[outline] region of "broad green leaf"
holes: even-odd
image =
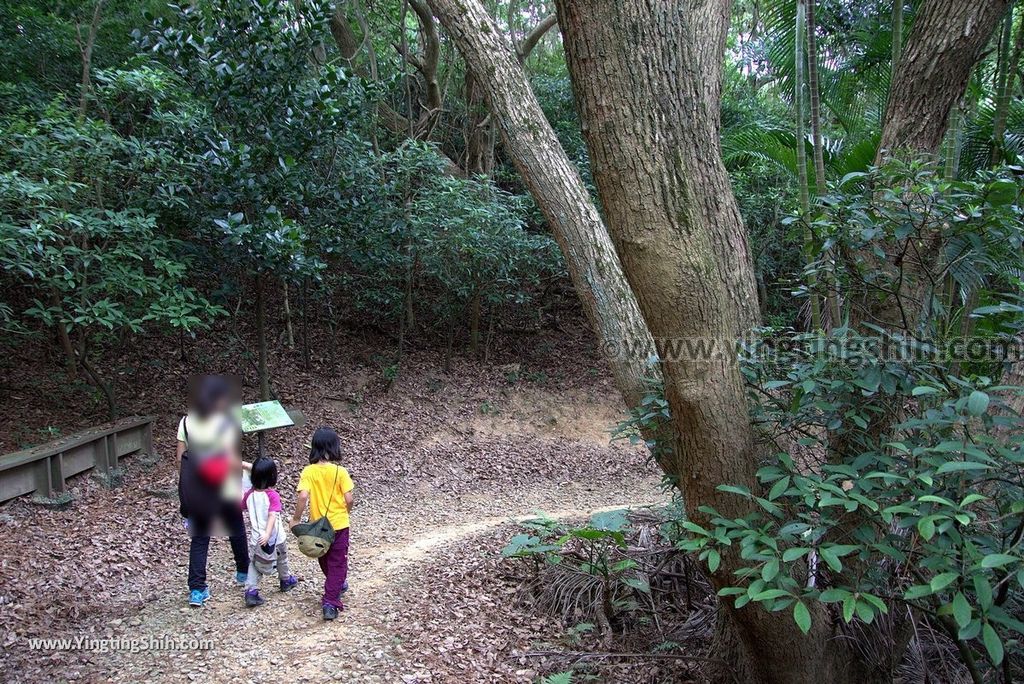
[[[709,571],[712,573],[716,572],[720,564],[721,558],[719,552],[713,549],[708,552],[707,560]]]
[[[981,607],[983,612],[991,608],[993,604],[993,595],[991,585],[986,578],[981,575],[975,575],[973,582],[978,602]]]
[[[806,634],[809,632],[811,625],[811,618],[810,613],[806,605],[799,601],[794,604],[793,615],[796,623],[803,633]]]
[[[972,612],[970,605],[965,597],[961,592],[957,592],[952,603],[953,614],[958,626],[962,628],[970,623]]]
[[[820,602],[829,603],[844,601],[848,597],[852,595],[850,591],[843,589],[834,588],[823,591],[819,597]]]
[[[818,551],[820,556],[834,572],[840,572],[842,569],[842,563],[836,554],[830,548],[822,548]]]
[[[856,606],[856,600],[855,595],[851,594],[843,600],[842,610],[844,622],[848,623],[852,620]]]
[[[737,494],[746,497],[750,497],[750,490],[744,487],[735,485],[719,485],[717,488],[718,491]]]
[[[933,593],[940,591],[955,581],[960,577],[959,573],[949,572],[937,575],[930,580],[930,587]]]
[[[768,499],[773,501],[783,495],[790,485],[791,480],[790,476],[786,476],[776,482],[769,492]]]
[[[1017,561],[1017,557],[1007,554],[998,553],[986,555],[981,562],[981,567],[986,568],[995,568],[1002,567],[1010,563]]]
[[[989,470],[991,466],[972,461],[949,461],[939,466],[936,470],[936,474],[946,474],[952,472]]]
[[[782,557],[784,562],[792,562],[809,553],[810,549],[794,547],[787,549],[784,552]]]
[[[968,641],[977,637],[981,630],[982,622],[978,619],[972,619],[968,624],[960,629],[958,633],[958,638],[964,641]]]
[[[994,628],[986,622],[982,628],[982,640],[992,662],[997,666],[1001,664],[1004,656],[1004,650],[1003,645]]]
[[[918,521],[917,525],[917,529],[922,538],[929,541],[935,534],[935,524],[931,517],[926,517]]]
[[[929,585],[916,585],[908,588],[904,594],[904,598],[909,601],[928,596],[934,593],[932,589]]]
[[[990,401],[989,395],[979,390],[975,390],[970,395],[967,403],[967,407],[970,414],[974,416],[980,416],[985,413],[989,405]]]

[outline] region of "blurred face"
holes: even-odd
[[[225,413],[229,411],[231,407],[231,403],[229,398],[226,396],[217,400],[214,405],[214,413]]]

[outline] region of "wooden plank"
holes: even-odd
[[[108,475],[117,468],[118,461],[121,457],[145,451],[152,453],[152,430],[153,416],[136,416],[87,430],[38,446],[0,456],[0,503],[32,492],[51,498],[64,492],[67,478],[94,468]]]
[[[40,493],[44,496],[51,498],[65,492],[65,475],[63,465],[64,457],[64,453],[58,453],[49,457],[48,461],[50,474],[49,489],[48,493],[44,494]]]
[[[45,456],[51,455],[59,451],[66,451],[104,436],[116,432],[127,431],[133,428],[139,428],[144,435],[147,430],[151,433],[154,416],[143,416],[123,419],[112,424],[87,430],[44,444],[0,456],[0,471],[37,460]]]

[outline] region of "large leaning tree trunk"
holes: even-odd
[[[636,300],[623,274],[620,262],[599,213],[578,172],[561,147],[532,91],[515,49],[490,16],[476,0],[429,0],[432,9],[444,25],[486,94],[492,115],[500,128],[509,154],[552,229],[566,261],[566,265],[589,322],[598,336],[618,387],[628,406],[637,406],[647,388],[646,379],[657,373],[648,367],[645,353],[653,349],[653,342],[641,316]],[[630,353],[623,344],[634,344],[641,353]]]
[[[675,453],[661,464],[677,480],[692,518],[702,520],[698,506],[711,503],[727,516],[740,516],[747,512],[739,497],[722,498],[715,486],[727,482],[755,486],[758,448],[749,418],[744,387],[738,368],[728,360],[736,339],[759,322],[756,291],[745,233],[720,155],[718,137],[721,64],[728,17],[728,2],[665,3],[651,14],[613,7],[614,0],[582,3],[577,9],[558,7],[588,142],[608,224],[648,327],[637,313],[597,210],[542,113],[512,47],[477,0],[429,0],[432,7],[472,70],[481,75],[492,113],[501,129],[507,150],[548,219],[569,261],[576,285],[602,342],[612,345],[641,343],[652,338],[714,338],[724,345],[720,360],[673,358],[663,349],[662,369],[678,435]],[[731,665],[741,681],[784,682],[843,681],[842,648],[826,645],[830,629],[823,613],[814,621],[816,632],[803,639],[790,616],[748,609],[727,617]],[[726,558],[713,579],[718,586],[729,584],[737,558]],[[617,375],[635,372],[620,357],[611,359]],[[630,385],[619,384],[627,401],[632,402]]]
[[[948,124],[950,110],[964,93],[971,73],[998,24],[1010,5],[1010,0],[924,0],[917,10],[911,31],[894,73],[889,95],[879,150],[879,158],[900,150],[932,154],[939,149]]]

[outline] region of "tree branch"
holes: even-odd
[[[557,24],[557,15],[551,14],[543,19],[529,34],[527,34],[517,48],[517,55],[521,63],[525,61],[544,35]]]

